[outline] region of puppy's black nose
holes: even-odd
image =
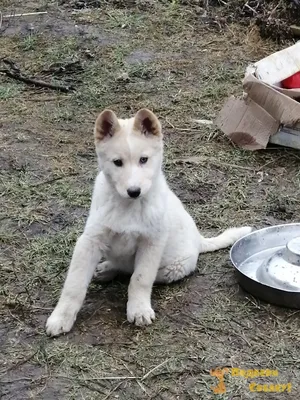
[[[138,198],[141,192],[141,189],[137,187],[132,187],[127,190],[128,195],[132,198]]]

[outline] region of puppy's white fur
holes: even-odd
[[[155,317],[151,304],[151,293],[154,282],[167,283],[181,279],[195,270],[199,253],[217,250],[231,245],[238,239],[251,231],[249,227],[229,229],[217,237],[205,238],[200,234],[192,218],[187,212],[180,201],[168,186],[161,169],[163,150],[161,127],[155,115],[147,109],[142,109],[131,119],[119,120],[111,110],[106,110],[97,117],[95,128],[95,145],[101,171],[97,176],[89,216],[83,233],[77,241],[65,283],[58,304],[46,323],[47,334],[54,336],[70,331],[85,298],[88,286],[95,272],[98,278],[105,280],[111,279],[120,272],[132,274],[128,290],[127,319],[137,325],[149,325]],[[140,195],[134,199],[128,195],[128,190],[135,191],[140,190]],[[101,258],[107,260],[99,264]]]

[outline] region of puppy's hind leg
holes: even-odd
[[[114,262],[108,261],[103,261],[97,265],[96,269],[94,273],[94,279],[100,282],[108,282],[112,280],[117,276],[119,271],[113,263]]]
[[[160,268],[159,269],[156,278],[155,283],[166,284],[180,280],[194,272],[197,266],[198,252],[194,252],[190,254],[179,258],[175,260],[171,263]]]

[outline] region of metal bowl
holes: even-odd
[[[232,247],[230,253],[231,260],[236,269],[238,280],[240,284],[246,291],[259,298],[273,304],[294,308],[300,308],[300,224],[295,223],[270,227],[255,231],[238,240]]]

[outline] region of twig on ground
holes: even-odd
[[[141,381],[145,381],[143,380],[147,379],[147,377],[159,368],[161,367],[170,361],[170,359],[168,359],[166,360],[152,369],[141,378]]]
[[[52,183],[57,181],[68,177],[75,176],[79,175],[79,173],[74,173],[76,172],[66,175],[60,176],[47,180],[40,182],[36,184],[31,185],[31,187],[37,187],[43,185]]]
[[[114,357],[113,355],[102,350],[101,350],[103,353],[111,357],[112,357],[118,361],[120,361],[124,366],[129,373],[133,376],[134,376],[134,374],[128,366],[124,360],[118,357]],[[136,379],[136,383],[139,385],[143,392],[144,391],[149,397],[149,394],[144,386],[140,381],[139,379]]]
[[[25,381],[34,381],[34,379],[33,378],[25,377],[22,377],[18,378],[10,380],[1,381],[2,384],[12,384],[16,382]]]
[[[155,367],[142,376],[106,376],[91,378],[84,378],[84,381],[96,381],[94,382],[101,381],[118,380],[122,381],[127,380],[140,380],[141,382],[145,380],[155,371],[160,368],[171,360],[172,359],[167,359],[160,364]],[[55,377],[71,380],[73,379],[65,375],[55,375]]]
[[[146,389],[144,385],[138,380],[136,380],[137,383],[144,393],[149,396],[150,395],[148,391]]]
[[[191,132],[191,131],[196,129],[196,127],[182,128],[174,126],[175,125],[171,123],[168,119],[169,118],[165,118],[166,123],[173,129],[177,131],[190,132]]]
[[[276,11],[282,4],[282,1],[280,0],[272,10],[269,15],[268,20],[272,19],[273,15]]]
[[[213,121],[205,119],[193,119],[192,121],[199,124],[204,125],[213,125]]]
[[[108,346],[114,345],[129,346],[135,343],[131,342],[127,342],[111,341],[106,341],[108,342],[103,342],[92,344],[93,347],[103,346],[110,345]],[[92,324],[95,325],[97,324]]]
[[[112,394],[120,387],[123,382],[122,381],[120,382],[106,395],[102,400],[107,400],[111,395]]]
[[[220,165],[232,168],[234,168],[253,171],[254,169],[251,167],[247,167],[235,164],[225,163],[212,159],[208,157],[190,156],[192,157],[184,158],[180,158],[168,161],[166,164],[186,163],[187,164],[197,164],[206,163]]]
[[[38,15],[47,14],[46,10],[45,12],[33,12],[27,13],[13,14],[5,15],[2,17],[3,19],[15,17],[31,16]]]
[[[7,58],[3,58],[1,61],[6,65],[10,67],[11,69],[12,70],[17,73],[20,73],[20,69],[17,67],[16,63],[11,60]]]
[[[258,14],[258,12],[250,6],[249,6],[247,2],[244,6],[248,8],[250,10],[255,14]]]
[[[57,84],[53,84],[49,83],[39,80],[31,78],[25,76],[20,73],[10,71],[7,69],[2,69],[1,71],[0,69],[0,73],[4,74],[9,77],[16,80],[21,81],[25,83],[40,87],[47,88],[60,91],[66,93],[77,90],[72,86],[65,86]]]
[[[133,376],[103,376],[105,377],[88,378],[84,378],[86,382],[87,381],[92,381],[90,382],[96,381],[100,381],[119,380],[133,380],[138,379],[141,377]],[[71,380],[73,379],[69,377],[64,375],[55,375],[55,377],[60,378]]]
[[[29,356],[22,360],[1,371],[0,372],[0,373],[2,376],[6,374],[13,369],[14,369],[24,364],[32,359],[37,353],[37,351],[35,351],[35,352],[29,355]]]
[[[73,61],[65,63],[61,63],[61,62],[50,65],[48,69],[44,69],[43,68],[42,73],[48,75],[55,75],[76,74],[80,73],[84,71],[84,69],[80,60],[75,60],[77,61]]]
[[[89,383],[85,381],[77,380],[77,381],[80,386],[88,388],[89,390],[97,392],[103,394],[101,395],[105,395],[106,392],[105,392],[98,387],[95,386],[90,384]]]
[[[57,100],[57,97],[54,96],[50,97],[44,97],[44,98],[39,94],[37,95],[40,97],[32,97],[32,96],[27,99],[26,100],[26,101],[35,102],[48,102]],[[60,99],[62,99],[61,97]]]

